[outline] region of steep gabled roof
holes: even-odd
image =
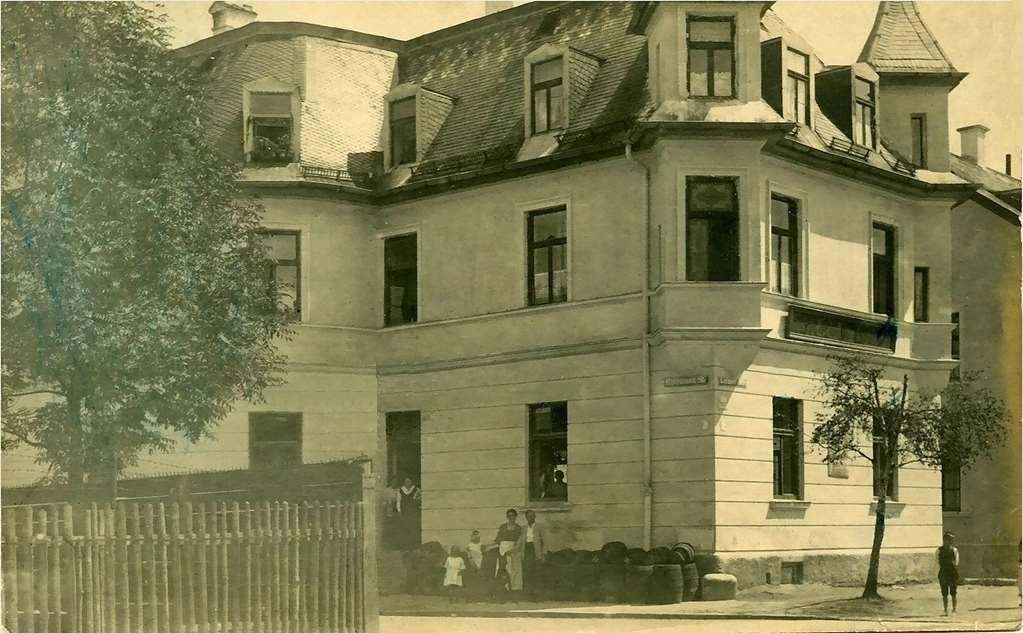
[[[880,73],[920,73],[938,75],[960,75],[920,16],[917,6],[914,1],[881,1],[879,5],[874,24],[857,61],[870,63]]]

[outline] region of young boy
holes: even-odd
[[[957,609],[957,596],[959,553],[954,544],[955,537],[951,531],[946,531],[943,535],[943,543],[936,551],[936,557],[939,568],[938,577],[944,609],[944,615],[948,616],[948,597],[951,593],[952,607],[952,612],[955,613]]]

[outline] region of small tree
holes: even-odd
[[[239,194],[235,170],[210,147],[203,125],[203,79],[168,48],[168,30],[150,11],[128,2],[17,2],[2,5],[2,188],[2,288],[4,448],[23,443],[38,450],[39,460],[76,491],[92,475],[106,475],[132,463],[140,451],[168,448],[168,431],[198,440],[241,399],[258,400],[264,388],[278,382],[284,359],[275,349],[275,339],[288,335],[286,311],[277,305],[259,232],[260,207]]]
[[[831,358],[832,364],[821,376],[818,393],[823,403],[811,441],[826,451],[825,463],[841,463],[857,455],[871,462],[875,475],[876,512],[874,533],[867,575],[862,598],[878,598],[877,584],[881,545],[884,537],[887,495],[888,488],[898,468],[917,462],[937,469],[947,463],[966,468],[1003,441],[1005,413],[1002,403],[978,383],[979,374],[968,373],[951,382],[940,392],[911,391],[909,375],[905,373],[899,381],[886,380],[884,367],[858,356]],[[872,450],[863,450],[865,437],[872,445]]]

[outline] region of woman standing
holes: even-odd
[[[517,511],[512,507],[506,511],[506,522],[498,528],[495,542],[498,549],[498,555],[496,575],[504,578],[505,588],[516,595],[522,590],[522,549],[519,541],[522,534],[522,526],[517,523]]]
[[[420,528],[421,518],[421,491],[413,482],[411,478],[405,476],[403,484],[396,493],[395,504],[397,523],[398,527],[397,534],[398,545],[399,549],[408,549],[419,545],[421,540]]]

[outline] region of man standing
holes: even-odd
[[[536,517],[533,510],[525,510],[526,524],[521,534],[522,544],[521,549],[523,553],[523,582],[525,593],[531,597],[535,597],[539,592],[540,576],[539,571],[541,563],[545,553],[544,532],[543,527],[536,523]]]

